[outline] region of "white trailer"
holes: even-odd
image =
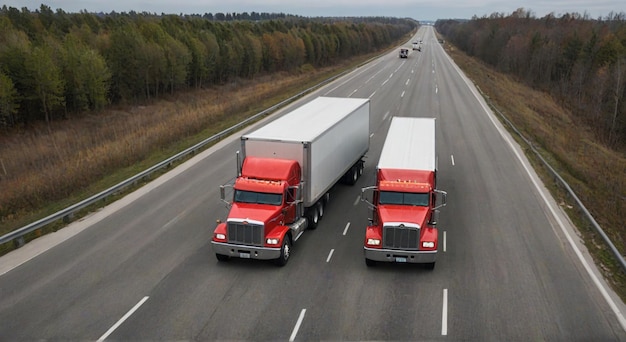
[[[368,99],[325,97],[319,97],[254,131],[241,137],[242,160],[248,156],[297,160],[301,167],[303,187],[302,199],[305,207],[313,206],[323,196],[342,178],[349,184],[354,184],[363,171],[363,158],[369,148],[369,138],[370,104]]]

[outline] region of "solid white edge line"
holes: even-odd
[[[447,237],[446,231],[443,231],[443,252],[446,252],[447,246],[447,242],[446,235]]]
[[[330,260],[334,252],[334,249],[331,249],[327,258],[326,262],[328,263]]]
[[[448,289],[443,289],[443,295],[442,316],[442,327],[441,334],[445,336],[447,333],[448,328],[447,325],[447,320],[448,300]]]
[[[470,82],[458,68],[455,63],[451,63],[465,82],[468,87],[478,101],[492,123],[507,143],[524,168],[541,197],[553,216],[579,260],[607,303],[615,314],[622,328],[626,331],[626,319],[598,278],[595,274],[579,249],[557,213],[548,200],[541,189],[540,185],[536,181],[511,140],[505,134],[500,127],[496,124],[496,120],[486,106],[481,99],[482,99],[472,86]],[[450,60],[450,57],[446,54]]]
[[[127,319],[150,297],[146,296],[141,300],[130,310],[114,325],[104,334],[96,341],[103,341],[112,333]]]
[[[290,342],[294,341],[297,334],[300,326],[303,320],[306,310],[307,309],[302,309],[296,324],[292,333],[289,340]]]

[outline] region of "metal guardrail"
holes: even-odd
[[[626,273],[626,261],[623,256],[597,222],[569,185],[556,171],[543,157],[535,147],[532,142],[525,137],[502,112],[493,105],[486,94],[483,93],[481,89],[477,87],[485,99],[489,104],[507,124],[529,147],[542,163],[543,165],[561,185],[575,202],[584,219],[589,223],[602,238],[607,246],[609,247],[614,256],[621,266]]]
[[[301,92],[266,109],[248,118],[243,121],[220,132],[149,168],[105,190],[82,201],[48,216],[4,235],[0,237],[0,245],[14,240],[15,247],[22,247],[25,243],[24,236],[29,233],[62,219],[68,222],[71,220],[76,212],[97,202],[117,193],[122,190],[138,182],[154,173],[191,154],[194,154],[206,146],[227,136],[250,123],[293,101],[334,80],[354,70],[354,67],[341,73],[331,77]],[[378,57],[377,56],[361,64],[365,64]]]

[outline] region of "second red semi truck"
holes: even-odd
[[[369,148],[369,136],[370,106],[369,99],[319,97],[254,131],[241,137],[241,155],[237,159],[237,176],[233,183],[221,187],[221,198],[231,206],[225,222],[218,221],[211,242],[218,261],[225,261],[232,257],[273,260],[280,266],[285,265],[290,257],[292,245],[306,229],[315,229],[329,199],[329,191],[339,180],[352,186],[363,172],[365,154]],[[232,190],[232,197],[226,198],[226,189]]]
[[[378,262],[415,263],[423,264],[432,269],[435,265],[438,247],[438,232],[436,225],[439,213],[438,209],[446,204],[446,192],[436,189],[437,161],[435,138],[435,118],[426,118],[393,117],[381,154],[377,167],[377,176],[376,185],[362,189],[361,199],[369,204],[373,215],[366,230],[364,245],[365,262],[369,267]],[[373,192],[370,202],[367,194]]]

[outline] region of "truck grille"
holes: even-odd
[[[419,241],[420,231],[418,228],[408,227],[402,225],[398,226],[383,226],[383,248],[397,249],[410,250],[419,250]]]
[[[245,224],[241,222],[228,222],[228,242],[230,243],[246,245],[263,246],[264,244],[263,237],[264,239],[264,226],[257,224]]]

